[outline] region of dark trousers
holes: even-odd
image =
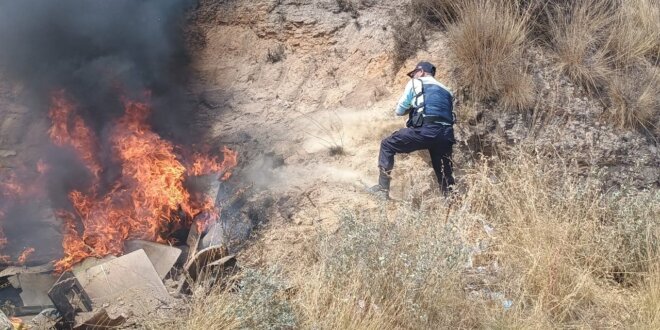
[[[419,150],[427,149],[429,151],[434,171],[441,189],[445,193],[449,192],[450,188],[454,183],[451,158],[452,152],[452,147],[455,142],[452,126],[446,126],[434,124],[424,126],[417,128],[405,128],[398,131],[386,138],[382,140],[379,155],[379,167],[388,174],[394,168],[394,156],[398,153],[408,153]]]

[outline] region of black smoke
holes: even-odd
[[[188,77],[189,55],[185,47],[184,36],[187,10],[191,7],[191,0],[0,0],[0,76],[24,87],[23,101],[33,110],[46,112],[50,95],[54,90],[65,89],[78,105],[88,123],[98,132],[122,113],[121,96],[137,99],[143,98],[146,91],[150,91],[154,110],[152,124],[165,135],[180,140],[189,138],[193,108],[185,90]]]
[[[162,137],[184,146],[197,143],[204,133],[196,124],[196,101],[187,88],[190,78],[190,56],[186,43],[187,16],[195,0],[0,0],[0,78],[20,88],[19,101],[32,111],[32,116],[47,118],[51,96],[54,92],[64,89],[77,106],[77,111],[100,139],[100,159],[110,159],[106,136],[114,120],[124,113],[122,97],[144,101],[148,100],[152,106],[151,124]],[[47,180],[48,199],[43,206],[36,206],[34,201],[15,203],[8,209],[2,224],[10,242],[7,252],[15,259],[22,249],[29,246],[38,247],[33,262],[53,259],[48,252],[61,253],[61,235],[45,235],[51,238],[22,233],[46,232],[47,228],[58,228],[59,224],[53,215],[53,209],[66,209],[68,202],[67,193],[73,189],[86,189],[90,176],[72,151],[45,143],[38,155],[52,165]],[[104,169],[103,180],[111,183],[120,170],[109,161]],[[13,204],[12,199],[0,200],[0,206]]]

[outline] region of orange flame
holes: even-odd
[[[61,90],[54,93],[51,99],[51,106],[49,115],[53,123],[49,132],[51,139],[56,145],[61,146],[67,145],[73,148],[79,155],[83,163],[90,171],[94,177],[98,177],[101,171],[102,167],[95,156],[98,151],[96,139],[92,131],[86,125],[82,117],[72,114],[74,107],[73,103],[68,100],[64,91]]]
[[[8,244],[8,240],[2,228],[2,222],[7,216],[7,212],[11,210],[18,203],[28,200],[38,200],[44,197],[44,192],[43,172],[36,176],[34,174],[34,169],[30,169],[26,166],[20,167],[15,171],[5,176],[1,177],[0,186],[0,251]],[[13,263],[10,256],[0,253],[0,263],[9,264]],[[26,251],[24,258],[35,251]],[[19,258],[15,263],[21,264],[23,261]],[[44,162],[43,166],[46,166]]]
[[[200,153],[194,155],[194,160],[189,172],[193,175],[201,175],[205,173],[219,173],[224,172],[221,179],[226,180],[231,177],[231,169],[237,165],[237,159],[238,153],[224,146],[222,152],[224,156],[222,162],[218,162],[218,157],[216,156],[211,157],[206,155],[198,154]]]
[[[147,122],[150,110],[146,103],[124,100],[125,114],[115,122],[111,130],[110,142],[115,160],[121,164],[121,176],[103,196],[97,196],[97,188],[88,194],[78,191],[69,192],[69,198],[82,224],[82,235],[76,230],[75,217],[72,213],[62,213],[65,223],[65,236],[63,244],[65,257],[56,263],[56,270],[60,272],[89,256],[101,257],[110,254],[118,255],[122,253],[124,241],[128,239],[163,240],[160,236],[163,230],[189,224],[191,218],[203,211],[208,218],[217,216],[212,200],[195,202],[183,184],[188,173],[196,175],[210,172],[223,173],[223,179],[228,178],[237,162],[237,153],[225,148],[223,161],[219,164],[214,157],[193,161],[192,169],[188,169],[177,159],[174,146],[152,131]],[[93,136],[84,132],[89,132],[81,120],[81,126],[74,129],[73,134],[61,134],[64,130],[60,121],[60,112],[73,107],[63,106],[59,98],[52,109],[59,109],[50,116],[54,119],[50,134],[56,144],[63,135],[68,145],[73,146],[90,170],[97,175],[101,173],[101,168],[89,152],[95,144],[90,142]]]
[[[50,167],[43,159],[39,159],[39,160],[36,165],[36,169],[39,174],[43,175],[47,173],[50,169]]]
[[[18,264],[21,265],[25,264],[25,263],[30,256],[31,254],[35,252],[35,249],[31,247],[28,247],[21,253],[18,259]]]

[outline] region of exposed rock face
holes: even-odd
[[[402,73],[417,60],[428,59],[438,66],[438,79],[462,96],[454,79],[443,32],[424,30],[427,46],[395,72],[393,46],[396,23],[407,20],[403,3],[395,1],[356,1],[355,10],[342,11],[336,0],[310,1],[283,0],[261,1],[218,1],[204,0],[192,14],[189,38],[197,72],[193,90],[201,98],[200,111],[208,113],[199,124],[212,127],[212,139],[246,146],[243,159],[259,160],[263,151],[271,151],[287,160],[288,165],[307,166],[329,162],[352,169],[369,169],[368,176],[375,172],[373,162],[380,139],[403,124],[403,120],[393,118],[392,109],[407,79]],[[551,69],[552,63],[540,49],[531,49],[528,58],[537,91],[537,101],[534,109],[524,113],[506,113],[493,104],[476,104],[466,100],[457,106],[459,150],[456,154],[456,163],[470,161],[476,153],[492,154],[502,147],[519,145],[544,153],[555,153],[585,166],[597,166],[609,174],[611,184],[618,185],[629,179],[638,187],[660,186],[660,156],[653,139],[637,131],[616,128],[604,119],[605,107],[596,100],[587,97],[567,80]],[[0,149],[18,154],[47,130],[43,118],[32,118],[25,103],[20,100],[20,87],[5,83],[0,86]],[[308,155],[340,144],[349,151],[359,149],[349,161]],[[0,163],[24,162],[23,157],[0,158]],[[300,146],[296,149],[291,149],[291,142]]]

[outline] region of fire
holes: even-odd
[[[221,180],[227,180],[231,175],[231,169],[237,165],[237,152],[231,150],[225,146],[222,151],[224,157],[221,163],[215,156],[211,157],[199,153],[194,155],[194,161],[190,170],[190,173],[194,175],[200,175],[204,173],[218,173],[224,171],[224,173]]]
[[[197,156],[188,169],[175,153],[175,146],[152,131],[148,123],[150,108],[146,103],[124,100],[124,115],[115,122],[110,130],[110,142],[113,159],[121,166],[121,176],[103,192],[99,179],[95,180],[89,192],[71,191],[68,196],[76,213],[62,211],[59,216],[64,219],[65,238],[63,244],[65,257],[56,263],[56,270],[62,271],[89,256],[101,257],[110,254],[118,255],[122,253],[124,241],[128,239],[139,239],[162,241],[161,233],[169,229],[189,225],[193,217],[202,212],[209,217],[218,217],[213,201],[196,201],[184,187],[184,181],[188,175],[199,175],[207,173],[222,173],[222,180],[228,179],[232,169],[237,163],[237,153],[227,148],[223,149],[224,157],[220,163],[216,157]],[[74,107],[67,101],[63,93],[55,93],[50,115],[53,122],[50,132],[51,138],[56,145],[73,147],[87,168],[98,178],[103,169],[95,156],[98,151],[94,136],[81,118],[73,113]],[[82,225],[79,232],[76,227],[76,218]]]
[[[86,125],[82,117],[73,114],[75,108],[72,102],[68,100],[65,91],[61,90],[56,92],[52,95],[49,115],[53,124],[49,132],[52,142],[59,146],[70,146],[76,151],[87,168],[94,177],[98,178],[101,171],[102,167],[96,157],[98,150],[96,139],[93,133]]]
[[[28,247],[21,253],[18,259],[18,264],[21,265],[25,264],[25,263],[30,256],[31,254],[35,252],[35,249],[31,247]]]
[[[39,174],[43,175],[50,170],[50,166],[42,159],[39,159],[39,160],[36,165],[36,169]]]
[[[10,175],[4,182],[0,183],[0,194],[6,197],[12,197],[16,198],[24,195],[25,191],[21,185],[18,181],[15,175]]]
[[[0,177],[0,251],[9,243],[2,227],[2,221],[7,220],[8,214],[18,203],[27,200],[41,200],[45,195],[43,175],[47,170],[48,166],[45,162],[40,161],[37,165],[35,176],[35,168],[31,168],[27,166],[20,167],[14,171]],[[15,260],[11,256],[0,253],[0,264],[23,264],[30,254],[34,253],[34,249],[27,249]],[[38,168],[42,167],[43,171]]]

